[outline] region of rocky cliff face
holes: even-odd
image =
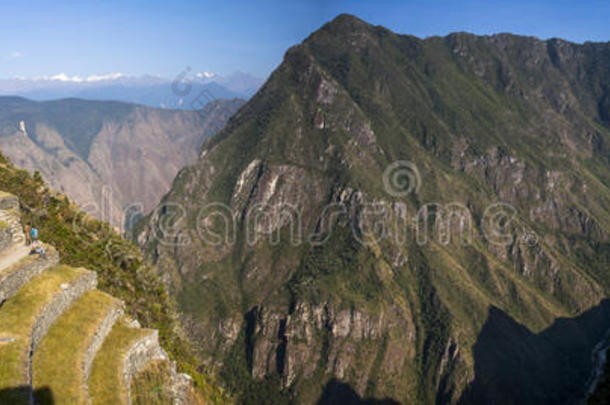
[[[52,187],[63,192],[93,215],[118,227],[124,226],[126,208],[133,207],[128,213],[148,213],[168,190],[172,180],[181,168],[196,161],[198,151],[205,138],[219,131],[227,120],[242,104],[241,100],[215,100],[200,111],[178,111],[162,110],[115,102],[101,102],[72,99],[38,103],[22,99],[5,97],[0,99],[0,148],[15,164],[32,171],[37,170]]]
[[[202,360],[221,369],[229,384],[248,401],[276,395],[275,400],[309,403],[380,397],[404,403],[484,402],[503,398],[512,403],[574,402],[583,396],[592,367],[591,352],[610,327],[610,317],[603,301],[610,286],[610,128],[607,98],[610,90],[610,44],[577,45],[558,40],[543,41],[510,35],[481,37],[465,34],[422,40],[369,25],[351,16],[340,16],[288,51],[283,62],[257,94],[228,123],[224,131],[204,144],[198,163],[181,171],[159,207],[138,227],[137,240],[156,262],[178,299],[192,337],[200,344]],[[523,378],[514,377],[522,367],[533,371]]]

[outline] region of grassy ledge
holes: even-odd
[[[120,301],[106,294],[96,290],[91,290],[75,301],[71,307],[61,315],[49,330],[37,348],[33,358],[33,384],[36,394],[36,404],[78,404],[87,402],[87,393],[84,385],[86,381],[85,370],[85,360],[88,350],[94,342],[96,334],[111,311],[117,310],[122,306]]]
[[[126,354],[133,343],[151,333],[151,330],[143,329],[133,328],[128,325],[127,320],[124,318],[117,322],[99,350],[93,363],[88,383],[91,402],[94,405],[127,403],[127,388],[124,383],[123,378],[123,366]]]
[[[14,391],[15,387],[28,386],[28,359],[31,346],[31,334],[37,319],[43,312],[47,304],[52,300],[54,296],[62,291],[62,284],[70,284],[86,273],[86,270],[62,266],[57,266],[35,277],[14,296],[0,307],[0,368],[0,393],[0,403],[23,403],[23,392]]]
[[[132,403],[136,405],[154,405],[171,403],[172,395],[168,391],[169,381],[171,384],[171,374],[170,365],[168,362],[156,361],[150,364],[135,377],[131,385]]]
[[[164,361],[153,361],[140,372],[136,375],[131,383],[131,397],[133,405],[162,405],[172,403],[173,399],[172,393],[168,388],[174,383],[173,379],[173,375],[170,362]],[[186,388],[184,400],[188,405],[203,405],[210,402],[204,402],[192,388]],[[219,403],[211,398],[211,403]]]

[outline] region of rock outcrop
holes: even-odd
[[[123,378],[124,384],[128,389],[128,398],[131,398],[131,381],[149,364],[154,361],[169,361],[168,354],[160,347],[157,331],[152,331],[134,342],[126,352],[123,367]]]
[[[11,247],[25,242],[25,238],[19,217],[19,203],[16,197],[5,193],[1,193],[0,198],[1,203],[0,210],[0,253]]]

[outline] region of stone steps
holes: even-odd
[[[17,255],[14,256],[19,260],[4,268],[0,268],[0,304],[15,295],[19,289],[35,276],[41,273],[45,270],[58,264],[59,262],[59,256],[56,250],[50,246],[44,244],[45,252],[45,257],[41,258],[36,254],[32,255],[28,254],[30,249],[24,246],[23,249],[25,256]]]
[[[123,302],[97,290],[92,290],[85,293],[77,300],[56,320],[38,346],[33,358],[33,385],[35,392],[41,393],[39,397],[35,395],[36,403],[52,402],[45,398],[45,392],[52,392],[54,398],[53,403],[77,404],[89,402],[87,383],[92,363],[98,351],[117,320],[123,315]]]
[[[158,340],[158,331],[149,329],[141,329],[124,318],[115,324],[113,329],[102,346],[93,364],[89,381],[89,390],[92,404],[97,404],[101,405],[111,403],[131,404],[131,397],[130,388],[133,377],[152,361],[168,361],[168,356],[160,346]]]
[[[0,221],[6,225],[0,232],[0,404],[83,404],[131,404],[131,381],[153,362],[169,362],[172,378],[167,383],[169,392],[177,393],[171,403],[182,404],[180,389],[188,379],[177,373],[174,364],[160,345],[157,330],[139,328],[139,324],[124,317],[124,306],[121,301],[97,290],[97,274],[85,269],[59,265],[59,255],[52,246],[44,245],[46,253],[44,258],[28,254],[19,214],[19,201],[14,197],[0,191]]]
[[[38,345],[56,319],[77,299],[85,292],[94,288],[97,281],[96,274],[84,269],[77,269],[64,266],[57,266],[35,277],[18,291],[13,297],[5,302],[0,309],[0,390],[18,387],[26,387],[20,392],[14,392],[14,398],[10,398],[11,403],[30,403],[31,387],[31,354],[35,352]],[[8,402],[6,398],[0,398],[0,402]]]

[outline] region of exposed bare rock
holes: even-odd
[[[519,404],[536,397],[539,403],[565,403],[580,397],[590,370],[590,351],[605,333],[610,316],[603,302],[610,289],[608,246],[610,230],[609,151],[610,131],[606,99],[609,87],[608,44],[574,44],[508,35],[478,36],[463,33],[423,40],[369,25],[343,14],[288,51],[282,63],[258,93],[240,110],[218,137],[205,144],[198,163],[180,173],[156,213],[143,222],[137,239],[160,268],[180,301],[205,363],[238,373],[240,381],[230,381],[248,396],[275,394],[273,400],[312,403],[333,397],[331,390],[341,386],[358,398],[393,399],[402,403],[457,403],[480,394],[486,404],[513,394]],[[232,236],[216,243],[194,231],[193,223],[222,229],[201,207],[211,204],[227,209]],[[167,222],[174,225],[167,239],[158,238]],[[294,224],[304,238],[293,244]],[[184,207],[179,222],[171,205]]]
[[[125,220],[133,222],[133,216],[145,214],[154,208],[180,169],[196,161],[201,146],[205,139],[220,130],[229,117],[244,103],[240,100],[214,101],[200,111],[184,111],[162,110],[122,103],[76,100],[36,103],[21,99],[8,98],[0,99],[0,105],[7,104],[0,115],[0,150],[16,164],[31,171],[39,171],[47,182],[56,190],[64,192],[90,214],[123,230]],[[62,103],[77,103],[68,107],[76,112],[55,113]],[[87,113],[98,118],[83,117]],[[80,130],[87,134],[76,133]]]

